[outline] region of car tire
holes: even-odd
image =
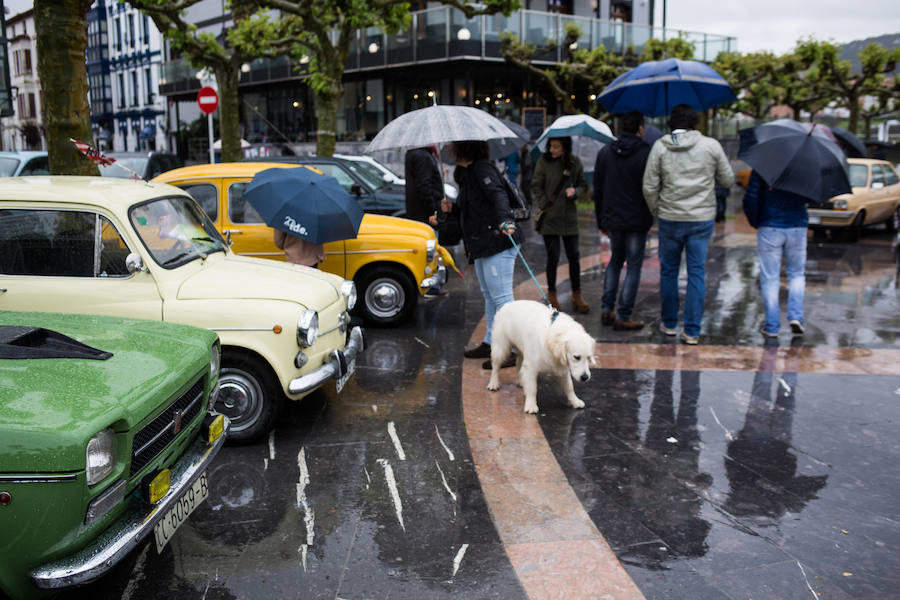
[[[886,224],[889,231],[895,232],[900,231],[900,206],[898,206],[893,212],[890,218]]]
[[[279,386],[275,385],[276,376],[265,362],[254,356],[241,351],[225,350],[223,354],[219,380],[220,391],[215,404],[215,410],[229,417],[231,421],[227,441],[231,446],[255,442],[267,434],[274,424],[283,407],[285,397]]]
[[[846,240],[849,242],[857,242],[861,235],[865,218],[865,211],[860,211],[846,231]]]
[[[396,265],[384,264],[370,267],[355,278],[359,297],[356,308],[369,326],[393,326],[405,321],[413,312],[419,296],[415,283],[406,270]]]

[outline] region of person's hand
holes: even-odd
[[[430,225],[435,226],[437,226],[438,222],[436,213],[428,217],[428,221]]]
[[[502,234],[507,235],[512,235],[516,232],[516,227],[515,222],[509,221],[500,224],[499,229]]]
[[[575,196],[576,191],[574,187],[569,187],[565,189],[566,196],[567,198],[571,198]]]
[[[451,201],[446,198],[442,198],[441,201],[441,210],[444,212],[449,213],[452,211],[453,205]]]

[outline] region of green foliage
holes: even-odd
[[[694,43],[687,41],[680,33],[679,37],[662,40],[656,38],[652,38],[646,42],[639,57],[639,62],[657,61],[669,58],[676,58],[684,60],[693,60],[696,48]]]

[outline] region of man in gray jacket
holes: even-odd
[[[708,244],[713,231],[716,212],[715,186],[732,187],[735,175],[719,142],[696,131],[698,116],[689,105],[679,105],[673,108],[669,120],[670,134],[659,139],[651,149],[643,179],[643,195],[652,214],[658,219],[659,241],[661,315],[660,330],[667,335],[676,336],[680,303],[678,288],[678,277],[682,256],[685,255],[688,278],[681,337],[682,342],[692,345],[698,344],[705,299],[705,266]]]

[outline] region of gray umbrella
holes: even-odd
[[[472,140],[494,142],[505,141],[509,149],[507,155],[522,145],[522,139],[502,121],[486,112],[472,107],[451,105],[434,105],[429,107],[408,112],[392,120],[375,136],[366,149],[366,153],[387,150],[397,150],[429,146],[439,146],[455,141],[465,141]]]

